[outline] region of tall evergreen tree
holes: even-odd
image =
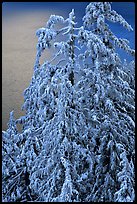
[[[79,33],[79,41],[81,46],[86,46],[87,49],[82,57],[82,60],[84,57],[84,66],[81,72],[82,76],[78,83],[79,89],[79,93],[82,97],[82,106],[83,112],[91,125],[91,128],[95,127],[98,131],[95,137],[97,144],[95,174],[95,184],[90,196],[86,199],[89,201],[107,201],[105,202],[115,201],[114,194],[117,195],[116,201],[118,201],[118,193],[115,194],[116,191],[121,192],[118,179],[117,174],[121,169],[120,154],[117,148],[118,144],[124,145],[125,152],[128,156],[127,163],[130,163],[134,156],[134,129],[135,127],[134,104],[135,93],[133,85],[131,88],[131,80],[133,83],[133,78],[131,73],[127,74],[127,70],[122,70],[122,63],[116,51],[116,46],[120,47],[134,56],[134,51],[124,43],[126,39],[119,39],[114,35],[105,22],[105,18],[114,22],[120,22],[122,25],[130,30],[131,26],[119,15],[114,11],[111,10],[111,6],[109,2],[95,2],[88,5],[86,9],[86,14],[83,19],[85,28],[91,28],[91,30],[86,30],[82,27]],[[128,189],[128,190],[132,191],[132,197],[130,192],[127,200],[133,200],[133,193],[134,180],[131,181],[129,186],[132,190]],[[129,107],[131,108],[129,113]]]
[[[86,13],[83,19],[83,26],[76,28],[74,9],[66,20],[60,16],[52,15],[46,25],[46,26],[37,30],[36,34],[38,38],[36,58],[34,68],[34,72],[29,86],[24,92],[24,103],[22,107],[25,111],[25,115],[15,120],[11,111],[8,129],[3,134],[3,201],[34,201],[57,202],[93,201],[94,202],[123,202],[134,201],[135,197],[134,188],[134,130],[135,126],[134,81],[133,72],[134,62],[122,64],[119,56],[116,51],[118,46],[130,54],[134,55],[134,51],[130,48],[126,39],[119,39],[113,34],[105,20],[113,22],[118,22],[129,30],[132,30],[131,26],[121,16],[111,9],[111,4],[108,2],[93,2],[88,5],[86,9]],[[55,49],[53,57],[50,61],[45,60],[44,64],[40,64],[42,53],[51,48]],[[22,123],[22,131],[18,133],[16,123]],[[61,29],[57,26],[61,24]]]

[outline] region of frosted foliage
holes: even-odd
[[[111,9],[111,2],[92,2],[87,6],[81,27],[76,27],[74,8],[70,13],[66,20],[62,16],[52,15],[51,16],[45,26],[35,31],[38,38],[36,58],[34,66],[34,72],[29,85],[23,92],[24,98],[24,102],[21,109],[25,111],[24,115],[17,119],[14,118],[14,111],[11,111],[7,130],[2,132],[2,196],[3,202],[110,202],[134,202],[135,198],[135,173],[134,169],[135,159],[135,71],[135,65],[134,60],[127,64],[127,61],[122,62],[119,55],[116,51],[116,47],[120,47],[131,55],[135,53],[129,46],[129,42],[125,39],[116,37],[109,28],[108,22],[119,23],[129,30],[132,30],[131,26],[121,16]],[[42,53],[52,48],[54,54],[49,61],[45,60],[41,65],[40,60]],[[22,124],[22,129],[19,133],[17,124]]]
[[[131,26],[127,23],[125,19],[115,11],[111,9],[111,3],[109,2],[95,2],[89,4],[86,9],[86,14],[83,18],[85,28],[86,27],[91,28],[91,27],[93,28],[93,32],[99,35],[103,40],[107,47],[111,49],[116,47],[116,46],[120,48],[125,50],[126,52],[132,54],[130,55],[134,55],[135,53],[135,51],[129,47],[128,42],[129,44],[128,40],[119,38],[116,37],[109,28],[105,20],[110,21],[114,23],[119,23],[124,27],[130,31],[132,31],[133,30]]]
[[[97,22],[98,28],[99,28],[100,24],[103,29],[103,26],[101,24],[104,24],[104,15],[106,19],[111,21],[115,23],[117,22],[121,24],[126,28],[129,30],[133,30],[131,26],[127,23],[125,19],[115,11],[111,9],[111,3],[109,2],[93,2],[88,5],[86,9],[86,14],[83,19],[84,19],[84,24],[90,26],[96,22]]]

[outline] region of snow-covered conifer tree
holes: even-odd
[[[30,185],[33,192],[39,194],[36,200],[41,201],[63,201],[67,202],[83,200],[87,192],[87,186],[85,189],[86,178],[91,179],[90,177],[92,174],[92,165],[94,158],[93,154],[89,151],[88,153],[86,146],[87,146],[89,142],[88,137],[90,134],[90,130],[85,122],[85,116],[76,107],[75,94],[75,75],[76,57],[74,53],[76,37],[74,33],[75,30],[74,25],[75,25],[74,20],[75,18],[74,13],[74,9],[69,15],[69,18],[63,22],[69,25],[61,29],[58,33],[61,33],[63,30],[64,35],[68,36],[68,40],[65,42],[55,42],[54,45],[57,50],[54,59],[61,54],[63,56],[66,64],[62,66],[58,66],[58,68],[52,77],[50,87],[49,85],[49,90],[55,87],[55,94],[56,108],[54,116],[50,120],[46,120],[43,126],[43,147],[40,154],[34,162],[34,166],[32,170],[32,174],[30,178],[31,182]],[[89,184],[88,188],[90,188],[91,184]],[[89,149],[92,145],[89,144]],[[46,109],[46,103],[45,106]]]
[[[22,149],[24,145],[24,132],[23,134],[19,134],[17,130],[15,118],[14,120],[13,110],[10,114],[10,117],[7,130],[2,132],[2,140],[3,144],[2,155],[3,162],[2,169],[2,177],[3,181],[2,185],[3,201],[6,202],[24,201],[28,200],[29,196],[29,191],[26,181],[27,183],[27,170],[25,161],[21,154],[22,153]]]
[[[87,119],[91,125],[91,128],[95,127],[98,131],[95,137],[97,149],[96,151],[95,182],[94,188],[92,190],[90,196],[87,197],[87,201],[97,202],[102,201],[109,202],[118,200],[118,194],[122,185],[120,186],[117,174],[121,170],[120,154],[117,149],[118,144],[124,145],[125,151],[128,156],[127,163],[134,159],[134,129],[135,127],[134,122],[135,118],[134,113],[134,99],[135,95],[134,86],[130,87],[133,82],[133,75],[122,69],[122,63],[116,51],[116,45],[133,55],[135,51],[125,44],[126,40],[118,39],[110,30],[105,22],[105,18],[114,22],[120,22],[125,27],[131,30],[131,26],[118,14],[114,11],[111,10],[111,6],[109,2],[95,2],[88,5],[86,9],[86,14],[83,19],[84,21],[84,25],[79,32],[79,40],[80,46],[86,46],[87,49],[82,57],[84,61],[83,67],[81,71],[81,78],[78,83],[79,90],[78,93],[78,98],[80,94],[84,100],[81,106],[85,115],[86,115]],[[132,179],[129,186],[131,192],[127,200],[133,201],[134,194],[133,189],[134,183]],[[117,195],[117,199],[114,198],[114,194]],[[90,30],[84,30],[88,27]],[[133,170],[133,164],[132,166],[132,172]]]
[[[117,47],[123,48],[128,53],[134,55],[134,51],[129,46],[127,40],[118,38],[113,34],[105,20],[113,22],[118,22],[129,30],[132,30],[131,26],[121,16],[111,9],[111,4],[108,2],[93,2],[88,5],[86,9],[86,13],[83,19],[83,24],[80,28],[76,28],[74,9],[70,12],[69,16],[66,20],[62,16],[51,15],[45,27],[38,29],[36,33],[38,38],[36,58],[34,66],[34,72],[29,86],[24,92],[24,103],[21,109],[25,110],[25,115],[15,120],[11,111],[8,129],[3,134],[3,201],[34,201],[57,202],[74,202],[78,201],[99,202],[123,202],[134,201],[135,197],[134,192],[134,127],[135,116],[134,91],[135,87],[133,74],[134,66],[134,62],[122,64],[120,57],[116,52]],[[41,55],[48,49],[54,49],[54,54],[50,61],[46,60],[41,64]],[[18,132],[16,125],[18,123],[22,124],[22,131]],[[128,71],[130,66],[133,71]],[[61,28],[57,26],[61,24]]]

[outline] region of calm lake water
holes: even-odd
[[[2,130],[7,130],[7,123],[9,119],[9,115],[10,111],[14,110],[14,114],[16,119],[25,114],[21,111],[21,107],[23,103],[23,93],[24,89],[28,87],[33,73],[33,68],[35,60],[36,50],[37,37],[35,35],[36,30],[41,27],[45,25],[48,19],[51,14],[50,12],[39,11],[35,11],[31,12],[28,12],[16,15],[12,17],[8,17],[4,16],[2,19]],[[44,57],[48,57],[50,53],[45,53]],[[58,14],[61,12],[57,12]]]

